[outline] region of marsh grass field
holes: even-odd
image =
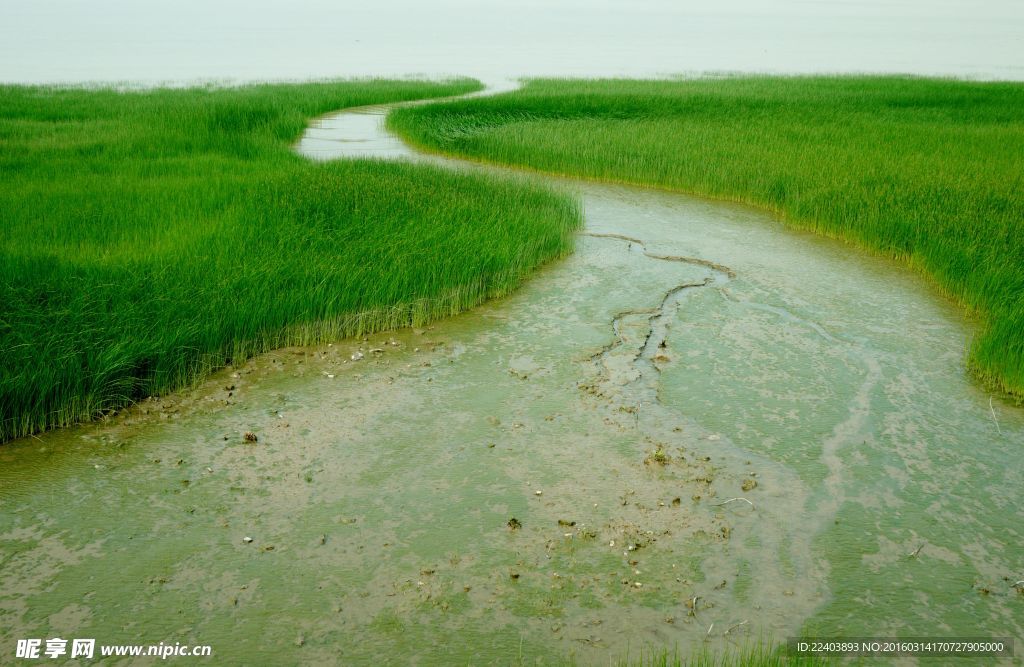
[[[581,216],[574,201],[536,186],[418,165],[368,161],[314,164],[294,154],[292,146],[313,117],[338,108],[467,93],[481,88],[477,81],[463,79],[440,83],[380,80],[129,91],[60,87],[0,86],[0,441],[94,418],[144,397],[178,389],[219,367],[263,351],[426,322],[510,291],[538,264],[569,251]]]
[[[672,81],[534,79],[518,91],[494,97],[401,109],[388,116],[389,127],[422,148],[471,158],[583,178],[665,188],[752,204],[780,214],[787,223],[903,260],[933,278],[940,288],[981,320],[979,336],[970,344],[968,364],[985,385],[1024,398],[1024,84],[891,76],[746,76]]]

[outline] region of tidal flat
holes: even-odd
[[[4,639],[70,631],[128,643],[150,633],[165,640],[226,646],[217,658],[230,664],[519,664],[608,663],[645,655],[721,655],[762,639],[778,643],[790,636],[927,635],[939,628],[957,635],[1024,637],[1020,514],[1014,497],[1024,479],[1018,451],[1024,437],[1023,412],[985,391],[966,371],[964,349],[979,325],[919,274],[899,263],[787,225],[756,208],[645,188],[515,174],[516,179],[580,201],[584,219],[573,254],[542,266],[520,289],[459,315],[422,326],[277,350],[218,371],[189,391],[146,400],[100,423],[19,439],[0,448],[0,543],[12,584],[0,594]],[[403,151],[384,133],[347,144],[344,118],[326,118],[309,130],[322,143],[336,127],[339,153],[373,153],[372,145],[463,174],[480,166]],[[511,176],[487,167],[480,177]]]

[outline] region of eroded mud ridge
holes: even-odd
[[[57,432],[0,447],[0,645],[27,637],[95,637],[99,642],[212,644],[218,664],[487,663],[574,655],[585,665],[648,647],[724,648],[754,637],[892,635],[1024,636],[1024,558],[1018,490],[1024,486],[1023,415],[972,386],[961,365],[970,326],[916,277],[827,241],[786,232],[769,218],[743,208],[634,189],[560,182],[583,197],[587,226],[572,257],[544,269],[517,294],[433,326],[272,353],[220,373],[192,391],[143,403],[101,424]],[[380,130],[381,109],[354,120],[365,128],[353,136],[347,115],[323,120],[314,148],[320,157],[411,153]]]
[[[639,252],[645,257],[656,261],[673,262],[710,268],[712,272],[701,280],[683,282],[668,289],[655,308],[633,309],[618,312],[612,319],[611,326],[615,339],[589,358],[603,366],[602,383],[621,386],[625,384],[642,383],[651,372],[660,373],[660,364],[670,360],[666,352],[669,326],[687,290],[706,287],[713,284],[724,284],[727,280],[735,277],[735,273],[727,267],[703,259],[650,253],[642,240],[618,234],[584,232],[583,235],[594,238],[610,238],[625,242],[630,252]],[[660,402],[655,385],[653,391],[643,392],[633,386],[632,393],[639,393],[637,405],[633,409],[638,413],[646,393],[649,402]],[[642,339],[638,345],[629,338],[639,330]],[[625,369],[616,357],[623,357],[628,360]],[[647,385],[655,384],[648,380]]]

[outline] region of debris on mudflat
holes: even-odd
[[[362,360],[364,356],[362,352],[361,351],[357,351],[350,356],[351,361],[357,361]]]
[[[248,536],[244,536],[242,539],[243,543],[248,544],[252,543],[254,540],[252,537]]]
[[[662,444],[658,444],[654,452],[644,459],[644,463],[648,465],[655,463],[661,465],[666,465],[671,462],[671,458],[667,453]]]
[[[758,485],[757,481],[753,479],[748,478],[743,481],[741,485],[741,489],[745,492],[755,489]]]
[[[576,521],[572,520],[558,519],[558,525],[561,526],[571,527],[576,525]]]
[[[248,431],[245,432],[243,437],[245,442],[258,442],[258,436],[254,432]]]
[[[522,525],[520,521],[514,517],[511,517],[507,523],[508,527],[512,530],[516,530],[521,529]]]

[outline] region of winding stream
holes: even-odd
[[[1019,494],[1024,485],[1024,412],[985,394],[966,376],[962,359],[973,325],[910,271],[829,240],[791,231],[755,209],[655,191],[520,175],[546,181],[582,196],[587,218],[574,255],[546,267],[514,295],[431,326],[316,347],[281,349],[217,374],[195,390],[144,402],[107,422],[27,438],[0,448],[0,646],[24,637],[96,637],[100,643],[211,643],[219,664],[370,663],[485,664],[573,655],[586,664],[653,647],[726,648],[758,637],[904,635],[1011,636],[1024,646],[1024,538]],[[473,169],[491,169],[414,153],[381,129],[386,107],[369,107],[318,119],[297,148],[310,158],[403,157]]]

